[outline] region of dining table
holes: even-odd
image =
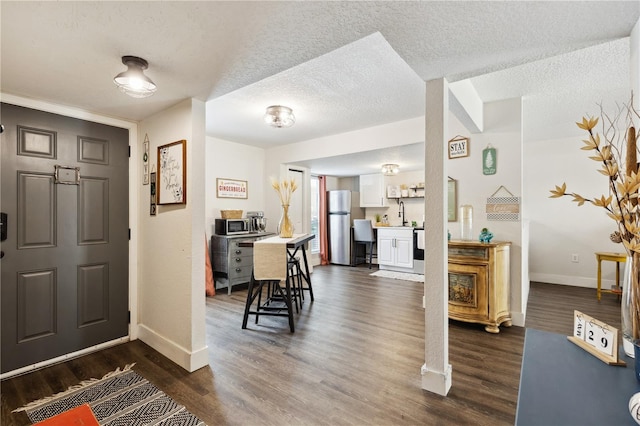
[[[289,238],[275,236],[253,240],[240,241],[237,246],[254,248],[254,264],[251,278],[249,285],[245,307],[242,328],[246,330],[249,315],[256,315],[256,323],[260,315],[288,316],[291,333],[294,331],[293,311],[291,301],[292,290],[290,284],[288,275],[290,270],[287,266],[290,261],[299,264],[299,272],[303,282],[301,291],[308,291],[311,301],[314,299],[306,247],[307,243],[315,238],[314,234],[304,233],[296,234]],[[260,267],[259,262],[264,260],[260,255],[256,256],[256,248],[258,244],[263,248],[279,249],[284,248],[285,253],[275,252],[273,259],[278,264],[270,266],[280,267],[283,272],[264,278],[260,275],[265,272],[256,273],[256,268]],[[261,299],[262,292],[265,282],[274,283],[278,294],[268,292],[263,303]],[[281,309],[272,307],[273,297],[276,297],[285,303],[285,307]],[[250,309],[257,298],[258,302],[255,310]],[[280,288],[279,281],[284,281],[285,289]],[[272,260],[268,258],[267,263]],[[282,314],[282,310],[287,311]]]

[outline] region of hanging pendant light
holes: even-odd
[[[129,69],[119,74],[114,78],[114,82],[122,92],[135,98],[144,98],[153,95],[157,89],[155,83],[142,72],[148,68],[148,62],[141,58],[134,56],[123,56],[122,61]]]
[[[295,116],[294,116],[291,108],[285,106],[275,105],[267,107],[266,112],[264,118],[265,123],[273,127],[279,128],[283,128],[290,127],[295,123]]]

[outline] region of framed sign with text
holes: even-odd
[[[216,194],[217,198],[223,198],[248,199],[248,190],[247,181],[241,180],[230,179],[222,178],[217,178],[216,183]]]
[[[161,205],[166,204],[186,204],[186,140],[179,141],[164,145],[158,147],[157,158],[158,169],[157,180],[157,204]]]
[[[469,156],[469,138],[464,137],[459,135],[448,141],[448,155],[449,159],[465,157]]]

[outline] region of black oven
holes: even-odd
[[[413,254],[414,252],[413,259],[416,260],[424,260],[424,249],[422,249],[418,248],[418,231],[420,231],[424,232],[424,228],[414,228],[413,237]]]

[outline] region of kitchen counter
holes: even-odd
[[[392,226],[394,225],[386,226],[378,226],[374,225],[373,228],[376,229],[406,229],[423,230],[424,228],[419,227],[403,226],[397,225],[399,226]]]
[[[271,232],[248,232],[250,233],[236,234],[226,235],[222,235],[214,234],[216,237],[221,238],[230,238],[228,239],[243,238],[260,236],[269,237],[275,235],[275,233]]]

